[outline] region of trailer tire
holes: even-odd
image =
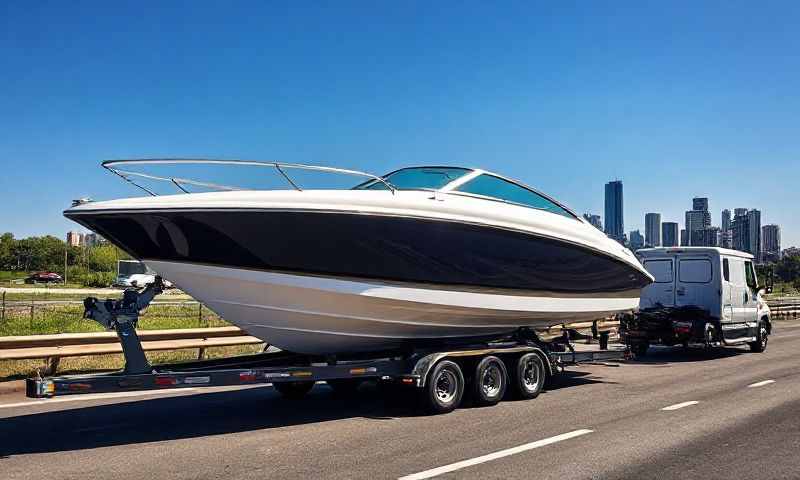
[[[459,406],[463,397],[465,386],[465,382],[463,372],[457,363],[447,360],[442,360],[434,367],[428,376],[423,392],[424,406],[431,413],[436,414],[449,413]]]
[[[532,399],[537,397],[543,390],[546,378],[546,371],[544,362],[541,356],[535,353],[527,353],[519,358],[516,364],[514,379],[514,391],[517,397],[521,399]]]
[[[475,375],[472,383],[473,387],[474,400],[477,405],[486,406],[494,405],[500,402],[504,396],[508,385],[508,376],[505,364],[497,356],[487,356],[482,359],[475,368]]]
[[[293,382],[282,382],[274,383],[273,386],[284,398],[295,400],[304,397],[313,388],[315,381],[295,381]]]
[[[758,333],[757,331],[756,341],[749,343],[748,345],[751,351],[755,353],[761,353],[765,351],[767,347],[768,339],[768,331],[767,327],[764,322],[759,322],[758,327]]]

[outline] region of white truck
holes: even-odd
[[[748,344],[753,352],[762,352],[766,347],[771,328],[770,310],[761,293],[771,291],[771,285],[759,284],[753,262],[753,256],[745,252],[713,247],[676,247],[672,248],[650,248],[638,250],[636,254],[644,266],[655,278],[654,283],[642,289],[639,312],[625,317],[621,325],[621,334],[637,355],[644,355],[651,343],[688,346],[698,344],[707,347]]]

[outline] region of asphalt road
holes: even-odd
[[[721,350],[712,355],[662,348],[643,361],[575,367],[547,392],[531,401],[509,401],[488,408],[463,408],[451,414],[432,417],[419,416],[399,399],[390,397],[374,388],[365,388],[354,400],[337,397],[324,385],[318,385],[308,398],[293,402],[283,400],[269,387],[183,391],[176,393],[118,398],[66,397],[62,400],[34,401],[11,395],[0,397],[0,477],[4,479],[31,478],[121,479],[166,478],[416,478],[616,478],[800,479],[800,322],[777,322],[766,354],[753,354],[744,349]]]

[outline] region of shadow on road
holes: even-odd
[[[412,394],[389,391],[367,384],[354,396],[335,395],[326,385],[317,385],[309,395],[299,400],[285,400],[270,387],[209,393],[177,397],[144,399],[136,401],[44,412],[0,419],[0,458],[25,454],[70,451],[226,434],[322,422],[357,417],[391,421],[398,418],[420,416]],[[567,371],[551,384],[550,391],[572,386],[601,383],[582,371]]]
[[[702,348],[696,347],[691,348],[673,347],[666,347],[661,346],[650,348],[645,357],[636,357],[632,363],[660,365],[658,364],[703,362],[718,359],[734,357],[745,354],[751,354],[746,348],[737,347],[715,348],[708,351]]]

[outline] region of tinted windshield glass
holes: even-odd
[[[571,218],[575,218],[568,211],[542,196],[533,191],[516,184],[492,175],[484,174],[469,181],[455,190],[459,191],[490,197],[522,205],[545,210]]]
[[[420,167],[402,169],[391,173],[383,177],[385,180],[398,189],[403,190],[426,189],[439,189],[456,179],[470,172],[470,169],[455,167]],[[388,189],[386,185],[375,180],[371,180],[354,187],[356,189],[364,189],[383,190]]]

